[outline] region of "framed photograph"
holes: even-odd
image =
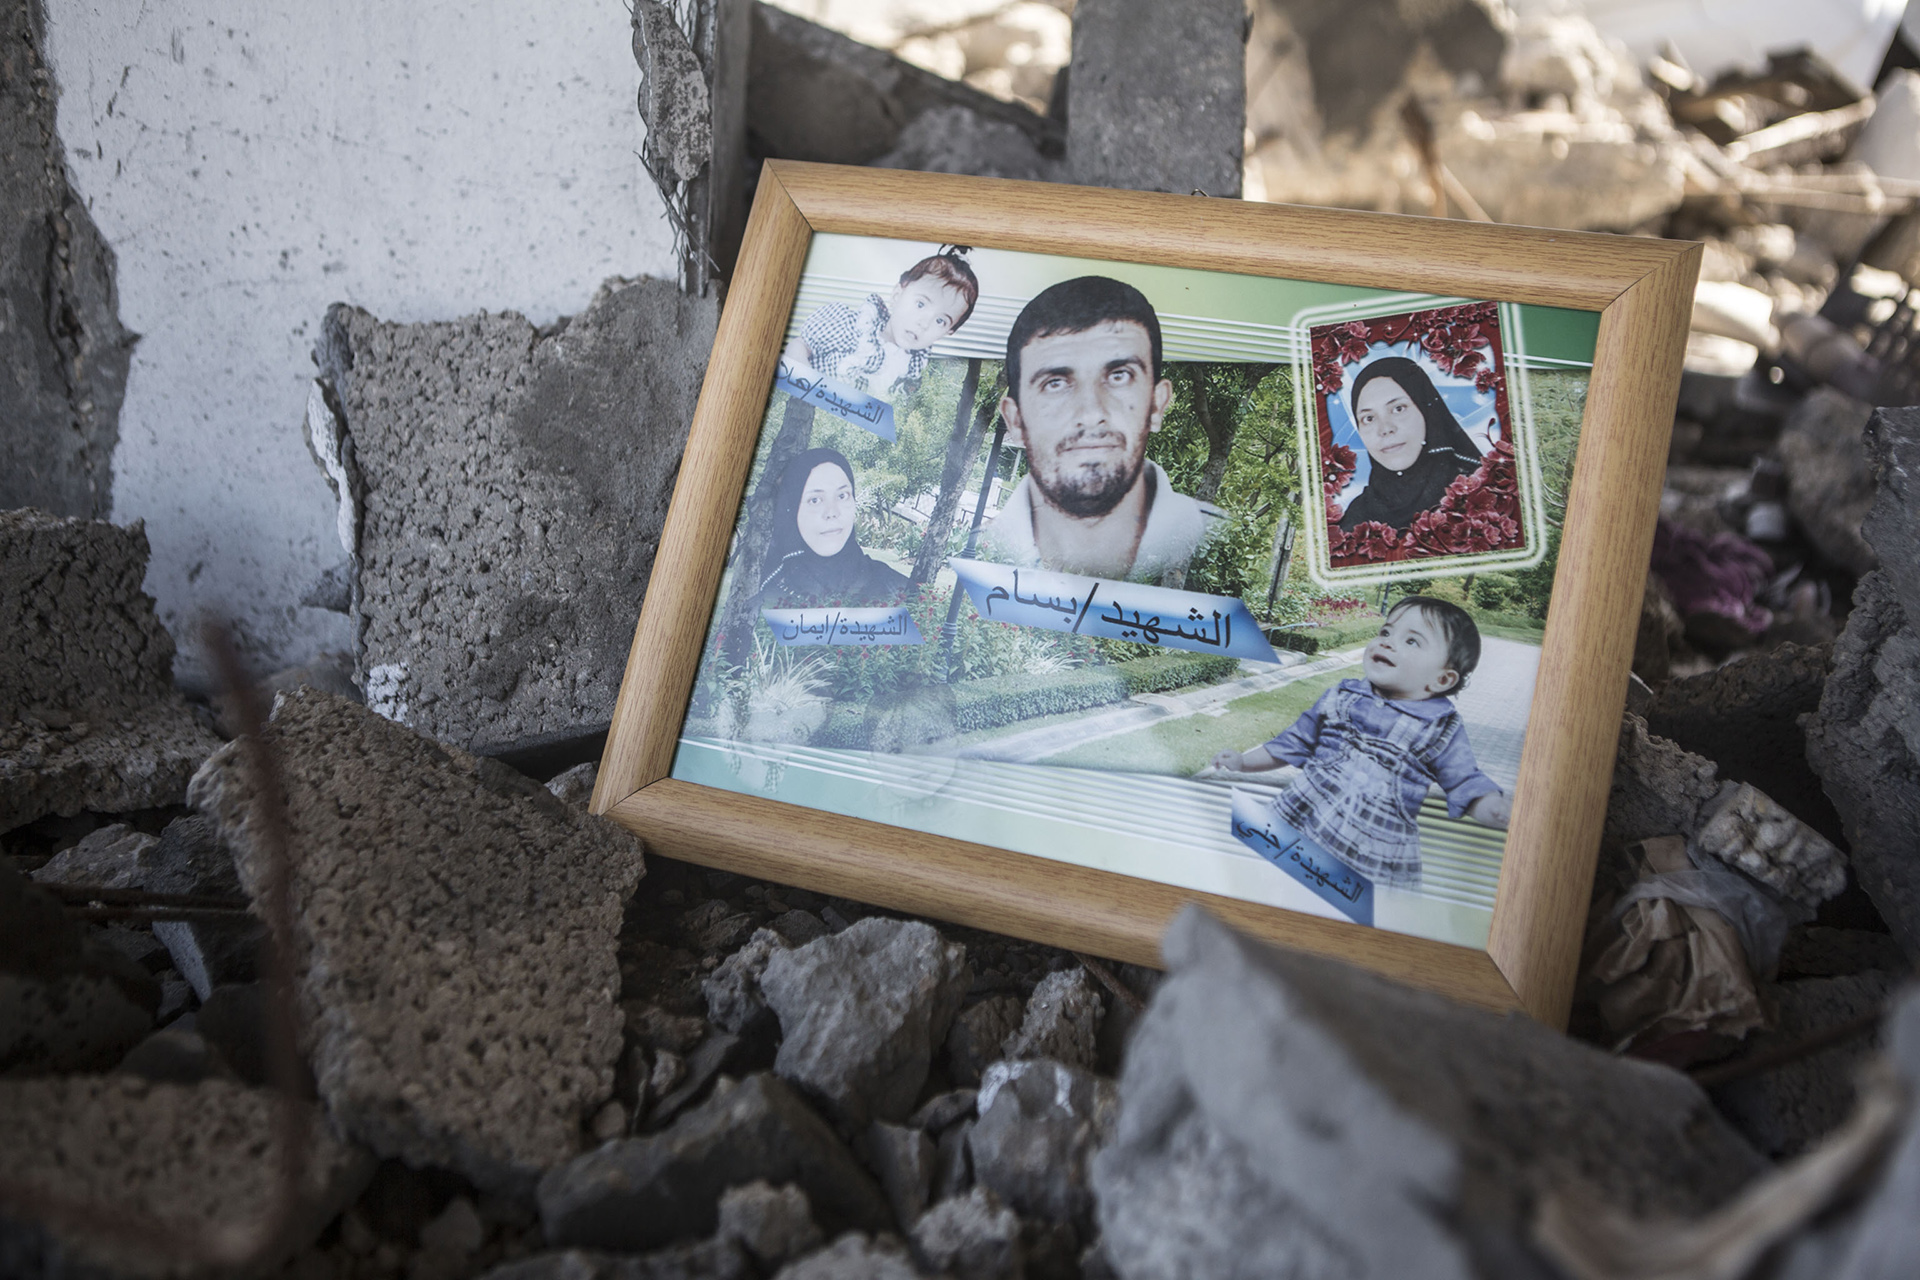
[[[1160,930],[1193,899],[1247,931],[1561,1026],[1572,993],[1700,250],[1680,243],[992,180],[773,162],[764,169],[627,668],[593,804],[667,855],[1125,960],[1155,964]]]

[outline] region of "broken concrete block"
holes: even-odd
[[[1023,1020],[1023,1007],[1018,997],[1004,993],[990,996],[961,1011],[954,1019],[946,1041],[949,1077],[958,1085],[977,1085],[988,1065],[1002,1057],[1004,1043],[1017,1033]]]
[[[739,1246],[728,1240],[705,1240],[678,1245],[639,1256],[572,1250],[541,1254],[500,1265],[484,1274],[483,1280],[755,1280],[760,1274]]]
[[[51,814],[124,811],[179,803],[193,770],[219,744],[172,686],[173,641],[155,616],[153,601],[141,589],[149,551],[141,523],[123,529],[105,522],[61,519],[29,509],[0,512],[0,634],[8,638],[0,650],[0,832]]]
[[[1810,910],[1845,887],[1846,859],[1832,843],[1750,785],[1721,780],[1714,764],[1646,731],[1645,720],[1628,713],[1623,722],[1605,829],[1607,838],[1623,845],[1662,835],[1685,835],[1691,853],[1713,857]]]
[[[109,824],[90,833],[73,846],[60,852],[30,875],[35,882],[83,885],[117,889],[137,886],[142,883],[144,855],[159,843],[158,838],[132,829],[124,824]]]
[[[984,1075],[978,1101],[979,1118],[967,1138],[975,1179],[1026,1216],[1087,1226],[1094,1205],[1087,1162],[1111,1136],[1119,1100],[1113,1082],[1086,1071],[1041,1058],[993,1064]]]
[[[766,1024],[777,1022],[760,989],[760,980],[772,955],[788,947],[785,938],[769,929],[757,929],[746,944],[726,957],[702,982],[709,1018],[715,1025],[737,1034],[754,1034]]]
[[[799,948],[774,950],[759,981],[766,1000],[778,1018],[783,1036],[773,1068],[780,1076],[820,1099],[828,1113],[849,1133],[860,1134],[873,1119],[902,1122],[913,1109],[928,1075],[934,1045],[941,1043],[970,980],[963,945],[947,942],[930,924],[872,917]]]
[[[1097,1040],[1104,1008],[1103,998],[1085,969],[1077,966],[1048,974],[1037,985],[1026,1006],[1021,1027],[1004,1043],[1003,1052],[1007,1059],[1047,1058],[1086,1070],[1094,1069],[1097,1057]]]
[[[317,357],[343,408],[359,483],[359,587],[353,616],[363,638],[357,676],[374,710],[437,738],[492,754],[516,744],[604,725],[609,720],[716,324],[716,300],[688,298],[668,280],[609,281],[582,314],[546,337],[512,313],[417,325],[384,324],[362,309],[330,309]]]
[[[746,107],[748,128],[764,154],[776,158],[1004,177],[1053,178],[1059,174],[1065,134],[1059,123],[907,62],[890,54],[762,2],[752,5],[752,43]]]
[[[873,1169],[894,1210],[895,1218],[903,1230],[909,1230],[927,1208],[936,1164],[936,1146],[921,1128],[874,1121],[861,1142],[861,1150],[869,1168]]]
[[[174,1277],[230,1274],[230,1269],[170,1255],[168,1245],[130,1223],[126,1235],[105,1231],[101,1223],[151,1218],[179,1233],[244,1249],[275,1204],[281,1160],[277,1110],[295,1104],[306,1127],[301,1172],[284,1236],[255,1273],[265,1274],[288,1254],[309,1243],[366,1185],[375,1165],[367,1152],[338,1140],[312,1105],[290,1103],[275,1093],[213,1078],[190,1085],[157,1084],[132,1074],[0,1081],[0,1165],[9,1181],[37,1196],[101,1207],[101,1215],[83,1228],[53,1220],[34,1226],[17,1219],[0,1227],[0,1256],[29,1257],[37,1245],[45,1274]]]
[[[149,1032],[160,997],[159,983],[139,965],[108,944],[97,942],[66,915],[59,901],[0,861],[0,1076],[108,1069]]]
[[[538,784],[496,764],[441,746],[348,700],[300,688],[279,695],[266,735],[283,777],[296,924],[291,955],[319,1091],[336,1122],[382,1156],[458,1170],[483,1189],[517,1190],[577,1150],[582,1121],[610,1095],[622,1039],[615,948],[625,902],[642,872],[642,850],[630,834],[563,804]],[[192,782],[192,802],[214,819],[250,893],[257,894],[268,868],[250,776],[236,743],[213,756]]]
[[[659,1134],[610,1143],[551,1170],[539,1182],[538,1197],[546,1240],[556,1245],[639,1251],[714,1231],[718,1222],[716,1202],[724,1189],[757,1179],[795,1184],[803,1190],[821,1226],[833,1232],[851,1227],[884,1230],[892,1219],[885,1197],[823,1120],[777,1077],[762,1073],[716,1089],[709,1099]]]
[[[786,1266],[775,1275],[774,1280],[921,1280],[903,1245],[892,1237],[870,1238],[859,1233],[850,1233],[835,1240],[833,1244]]]
[[[1861,532],[1862,522],[1875,497],[1875,485],[1864,442],[1864,430],[1872,411],[1871,407],[1830,387],[1819,387],[1791,411],[1783,423],[1777,448],[1789,482],[1787,509],[1810,541],[1827,557],[1857,576],[1877,566],[1878,557]]]
[[[735,1242],[748,1252],[768,1272],[822,1244],[824,1239],[814,1221],[805,1192],[791,1184],[774,1187],[762,1179],[727,1189],[719,1198],[717,1238]]]
[[[1120,1085],[1122,1101],[1115,1138],[1092,1161],[1104,1253],[1131,1279],[1199,1275],[1489,1276],[1522,1270],[1535,1200],[1551,1188],[1576,1182],[1626,1212],[1695,1215],[1727,1200],[1767,1167],[1684,1075],[1661,1066],[1621,1059],[1571,1041],[1521,1016],[1502,1017],[1407,988],[1330,960],[1261,947],[1190,906],[1172,923],[1163,945],[1170,971],[1136,1029]]]
[[[1197,189],[1215,197],[1239,197],[1246,121],[1246,14],[1241,0],[1191,0],[1176,6],[1157,5],[1150,0],[1081,0],[1073,14],[1072,57],[1067,85],[1067,154],[1072,181],[1087,185],[1189,193]]]
[[[1831,647],[1785,644],[1763,653],[1752,653],[1702,674],[1668,682],[1644,712],[1649,734],[1668,739],[1685,750],[1715,762],[1723,779],[1752,784],[1830,840],[1840,837],[1839,820],[1806,761],[1805,735],[1798,718],[1817,709],[1831,663]]]
[[[157,921],[152,926],[154,937],[166,948],[175,969],[185,978],[199,1000],[206,1001],[217,986],[250,983],[259,977],[261,948],[267,944],[267,933],[261,922],[250,916],[235,918],[201,918],[179,921]]]
[[[1023,1274],[1020,1218],[983,1187],[975,1187],[968,1195],[944,1200],[923,1215],[912,1229],[911,1248],[925,1269],[961,1280],[994,1280]]]
[[[1879,1044],[1875,1034],[1863,1034],[1809,1056],[1714,1088],[1711,1093],[1722,1114],[1758,1149],[1780,1161],[1798,1156],[1841,1125],[1855,1105],[1857,1077]],[[1775,984],[1765,990],[1775,1016],[1771,1029],[1752,1035],[1741,1056],[1763,1054],[1882,1010],[1898,982],[1897,973],[1867,972],[1842,977],[1809,979]]]
[[[201,814],[190,814],[167,824],[156,843],[143,857],[139,886],[152,892],[237,897],[242,891],[231,853],[220,841],[214,821]]]

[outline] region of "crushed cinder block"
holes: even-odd
[[[713,1232],[719,1222],[717,1201],[724,1189],[758,1179],[799,1186],[823,1230],[887,1229],[893,1219],[884,1195],[819,1115],[777,1077],[762,1072],[716,1088],[713,1096],[660,1133],[606,1144],[550,1171],[539,1183],[538,1197],[545,1238],[554,1245],[638,1251]]]
[[[872,917],[798,948],[773,950],[759,982],[766,1000],[779,1020],[783,1035],[773,1069],[782,1077],[820,1100],[827,1112],[850,1134],[860,1134],[874,1118],[899,1123],[911,1113],[926,1081],[934,1047],[942,1042],[971,978],[963,945],[947,942],[930,924]]]
[[[152,599],[141,590],[149,549],[141,522],[122,529],[107,522],[63,519],[30,509],[0,512],[0,655],[0,832],[50,814],[73,815],[85,810],[112,813],[179,803],[194,769],[220,744],[172,686],[173,640],[159,623]]]
[[[344,416],[347,498],[357,510],[359,579],[353,614],[362,638],[356,677],[375,711],[442,740],[490,753],[604,726],[609,720],[717,321],[717,301],[687,297],[669,280],[610,281],[564,329],[544,333],[512,312],[415,325],[385,324],[363,310],[338,305],[329,311],[317,357]]]
[[[319,1094],[344,1130],[383,1156],[458,1170],[484,1189],[519,1190],[577,1150],[583,1121],[609,1097],[622,1038],[615,945],[624,905],[643,870],[640,844],[628,833],[566,805],[530,779],[421,736],[345,699],[301,688],[280,694],[266,735],[284,779],[296,920],[292,956]],[[249,891],[257,894],[268,869],[249,773],[235,745],[215,754],[192,782],[192,802],[215,820]]]
[[[776,158],[961,173],[993,177],[1058,180],[1065,138],[1059,122],[949,79],[766,3],[753,3],[749,78],[746,91],[747,126],[763,153]]]
[[[1246,116],[1246,12],[1241,0],[1191,0],[1173,7],[1146,0],[1082,0],[1073,13],[1072,56],[1067,85],[1067,151],[1072,181],[1087,185],[1239,197]]]
[[[1539,1196],[1575,1183],[1625,1212],[1691,1216],[1723,1203],[1769,1166],[1715,1111],[1700,1088],[1672,1069],[1618,1058],[1567,1039],[1526,1018],[1471,1009],[1329,960],[1264,948],[1189,906],[1172,924],[1163,945],[1170,970],[1135,1032],[1120,1086],[1122,1101],[1115,1137],[1092,1161],[1104,1251],[1134,1279],[1191,1275],[1493,1275],[1520,1269],[1501,1261],[1529,1259],[1530,1215]]]
[[[9,1182],[63,1203],[97,1206],[98,1220],[83,1227],[47,1215],[42,1226],[0,1222],[0,1257],[26,1258],[38,1253],[44,1274],[185,1278],[233,1274],[235,1258],[195,1260],[140,1232],[140,1218],[152,1219],[175,1233],[236,1248],[249,1245],[276,1202],[282,1149],[276,1110],[294,1104],[305,1129],[300,1177],[280,1244],[249,1274],[262,1274],[315,1237],[366,1185],[375,1163],[364,1150],[338,1139],[311,1104],[290,1103],[272,1092],[214,1078],[187,1085],[155,1083],[132,1074],[63,1076],[39,1080],[0,1080],[0,1166]],[[124,1236],[101,1229],[100,1221],[123,1224]]]
[[[1085,968],[1077,966],[1049,974],[1037,984],[1027,1003],[1020,1029],[1007,1039],[1003,1053],[1007,1059],[1046,1058],[1091,1071],[1098,1057],[1098,1038],[1105,1002]]]

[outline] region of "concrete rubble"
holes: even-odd
[[[268,735],[285,787],[292,897],[301,906],[291,954],[317,1087],[337,1124],[380,1155],[460,1170],[481,1187],[528,1187],[542,1170],[578,1150],[580,1123],[610,1095],[621,1038],[614,942],[624,903],[644,870],[639,844],[628,834],[563,804],[529,779],[421,736],[345,699],[300,689],[279,696]],[[258,795],[236,745],[214,754],[194,779],[191,800],[215,821],[249,891],[257,896],[269,865]]]
[[[329,311],[317,355],[329,393],[309,432],[337,469],[357,566],[353,613],[360,642],[356,678],[376,712],[448,742],[495,751],[603,730],[611,713],[717,320],[716,300],[688,298],[667,281],[608,281],[581,315],[546,333],[511,312],[419,325],[384,324],[366,311],[340,306]]]
[[[1765,1169],[1765,1162],[1716,1114],[1701,1090],[1672,1070],[1610,1057],[1521,1020],[1472,1011],[1332,962],[1260,948],[1190,907],[1172,926],[1164,943],[1170,974],[1137,1030],[1124,1073],[1115,1139],[1093,1161],[1093,1184],[1107,1257],[1127,1280],[1180,1275],[1503,1275],[1538,1266],[1527,1236],[1537,1197],[1576,1179],[1624,1210],[1695,1214],[1722,1203]]]
[[[104,522],[60,518],[30,509],[0,512],[0,630],[9,640],[0,650],[0,831],[49,815],[71,816],[86,811],[114,813],[179,803],[194,769],[220,742],[196,717],[172,684],[173,640],[157,620],[152,599],[141,590],[149,549],[142,524],[123,529]]]

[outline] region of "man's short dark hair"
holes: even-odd
[[[1409,595],[1395,602],[1387,611],[1385,617],[1390,620],[1409,608],[1417,609],[1423,618],[1441,632],[1447,649],[1447,666],[1459,677],[1454,692],[1464,687],[1468,677],[1477,666],[1481,653],[1481,637],[1474,619],[1465,610],[1450,602],[1430,597]]]
[[[1109,321],[1139,323],[1149,334],[1153,382],[1161,378],[1162,346],[1160,324],[1152,306],[1138,289],[1121,281],[1101,276],[1084,276],[1049,286],[1026,304],[1008,334],[1006,370],[1010,395],[1018,402],[1021,377],[1021,351],[1034,339],[1060,334],[1084,332]]]

